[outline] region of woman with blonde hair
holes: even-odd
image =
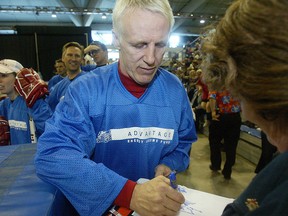
[[[205,81],[212,89],[226,87],[233,95],[240,99],[243,116],[248,120],[259,126],[266,134],[270,142],[277,147],[280,154],[256,176],[244,192],[231,204],[226,207],[223,213],[224,216],[249,215],[267,215],[271,216],[288,215],[288,195],[287,191],[288,185],[288,102],[288,15],[287,11],[288,5],[288,0],[238,0],[229,7],[224,17],[217,26],[215,31],[211,31],[203,43],[202,47],[203,57],[203,73]]]

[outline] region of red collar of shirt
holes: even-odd
[[[131,77],[127,76],[124,75],[120,68],[120,62],[118,62],[118,71],[120,79],[125,88],[134,96],[138,98],[140,98],[144,93],[148,86],[148,84],[146,85],[141,85],[135,82]]]

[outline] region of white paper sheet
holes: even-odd
[[[222,213],[227,204],[231,203],[235,199],[220,196],[192,189],[186,187],[179,184],[177,190],[181,192],[185,198],[185,202],[182,206],[178,216],[192,216],[190,215],[197,216],[221,216]],[[142,184],[143,183],[149,180],[145,179],[140,179],[136,182]],[[136,212],[134,216],[139,216]]]
[[[234,201],[232,200],[234,199],[219,196],[212,194],[192,189],[188,188],[184,186],[178,185],[178,190],[183,194],[185,198],[185,202],[182,206],[180,211],[179,216],[192,216],[190,215],[199,216],[220,216],[222,213],[226,205]]]

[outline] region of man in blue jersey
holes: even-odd
[[[196,141],[196,136],[192,112],[186,91],[178,78],[160,67],[174,21],[173,14],[168,0],[117,0],[113,13],[113,25],[114,45],[120,49],[120,58],[119,62],[98,68],[73,82],[69,87],[63,101],[59,103],[53,117],[47,121],[46,129],[39,141],[35,163],[38,176],[59,188],[75,208],[80,215],[102,215],[113,205],[121,206],[132,209],[142,216],[149,215],[177,215],[184,198],[182,194],[171,187],[167,176],[174,170],[181,172],[189,166],[189,152],[192,143]],[[140,178],[151,179],[142,185],[135,182]]]
[[[36,143],[38,138],[44,131],[45,122],[52,114],[48,104],[45,100],[45,97],[48,93],[47,86],[35,71],[31,68],[25,68],[17,61],[10,59],[4,59],[0,61],[0,91],[8,96],[0,102],[0,116],[2,120],[1,125],[9,126],[10,138],[9,142],[4,143],[14,145],[19,144]],[[0,142],[1,144],[1,139],[7,137],[3,128],[0,128]],[[8,124],[3,123],[7,119]]]
[[[57,59],[54,66],[56,70],[56,74],[50,79],[48,83],[48,88],[50,92],[52,88],[52,87],[62,80],[66,77],[66,68],[64,62],[63,63],[62,59]]]
[[[92,58],[96,65],[90,64],[85,65],[80,68],[85,71],[90,71],[96,69],[97,67],[101,67],[107,65],[108,63],[108,50],[105,44],[104,44],[99,41],[93,41],[91,44],[84,49],[84,53]]]
[[[50,94],[48,98],[48,102],[53,112],[55,109],[57,105],[64,96],[68,87],[71,83],[71,82],[79,77],[85,73],[81,71],[81,64],[84,57],[84,47],[77,42],[68,42],[63,46],[62,51],[62,61],[64,62],[66,69],[67,76],[61,81],[56,84],[51,90]]]

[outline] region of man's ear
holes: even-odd
[[[113,42],[113,46],[116,48],[120,49],[120,43],[118,34],[113,30],[112,29]]]

